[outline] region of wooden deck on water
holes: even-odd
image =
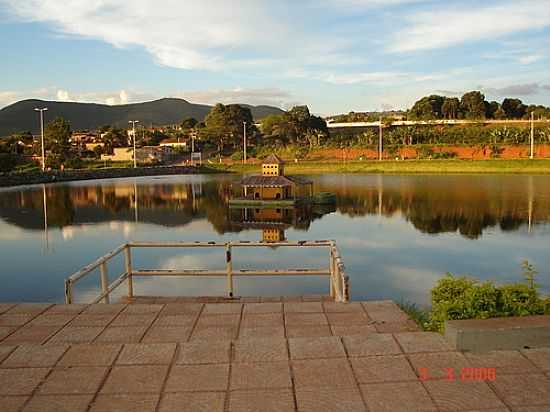
[[[296,298],[186,298],[134,297],[132,303],[82,305],[22,304],[0,304],[0,407],[1,411],[158,411],[243,411],[260,410],[293,411],[470,411],[477,410],[508,411],[524,410],[537,411],[550,410],[550,349],[495,352],[476,355],[454,351],[440,334],[423,332],[391,301],[341,303],[329,302],[326,298],[309,296]],[[467,368],[489,368],[496,368],[496,380],[489,382],[461,379],[460,373]],[[449,379],[449,368],[455,372],[455,379]]]

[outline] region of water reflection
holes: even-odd
[[[509,176],[505,178],[498,176],[454,176],[450,177],[416,176],[409,177],[367,176],[327,176],[315,178],[315,191],[334,192],[337,196],[336,210],[341,214],[353,217],[372,215],[383,217],[401,216],[422,233],[432,234],[457,232],[466,238],[477,239],[488,228],[498,227],[504,231],[514,231],[526,224],[530,233],[535,225],[550,221],[550,188],[546,177],[528,176]],[[193,220],[206,218],[219,234],[242,231],[249,218],[235,219],[235,212],[228,212],[227,202],[235,193],[234,179],[224,177],[189,183],[124,181],[107,184],[55,185],[0,192],[0,219],[25,229],[47,231],[48,227],[54,228],[114,221],[149,223],[169,227],[185,226]],[[328,211],[302,210],[291,214],[294,220],[290,223],[288,214],[283,220],[297,229],[307,230],[310,222]],[[244,209],[244,213],[254,214],[254,209]]]
[[[314,182],[314,192],[331,192],[337,195],[337,203],[334,209],[308,208],[288,209],[230,209],[226,202],[238,192],[240,176],[179,176],[82,182],[0,190],[0,279],[4,287],[0,290],[0,300],[61,301],[63,278],[126,240],[250,240],[283,238],[291,240],[316,239],[337,239],[351,277],[353,299],[404,298],[418,302],[428,302],[430,286],[445,272],[470,273],[485,279],[512,281],[520,279],[520,264],[523,259],[531,260],[541,272],[539,279],[544,290],[550,290],[548,242],[550,238],[550,179],[544,176],[411,176],[333,175],[310,177]],[[323,293],[325,284],[301,283],[273,283],[266,289],[265,279],[260,283],[246,283],[241,290],[253,294]],[[190,261],[208,266],[212,258],[171,251],[164,255],[143,256],[141,267],[163,267],[168,263],[184,267]],[[207,292],[202,284],[184,284],[175,281],[169,285],[154,284],[156,293],[171,291],[179,293]],[[288,258],[302,263],[303,257],[243,256],[243,264],[274,265]],[[318,267],[318,257],[307,256],[309,265]]]

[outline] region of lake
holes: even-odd
[[[352,299],[393,299],[429,304],[429,290],[444,273],[467,274],[504,283],[521,280],[521,262],[527,258],[539,270],[538,282],[544,292],[550,292],[550,176],[468,175],[435,176],[431,175],[311,175],[315,191],[334,192],[337,196],[337,206],[284,210],[228,209],[227,200],[237,192],[238,175],[204,175],[122,179],[33,186],[0,190],[0,301],[62,302],[64,298],[63,279],[126,241],[200,240],[204,241],[259,240],[268,236],[278,236],[289,240],[336,239],[350,277]],[[224,250],[153,249],[135,252],[134,263],[135,268],[192,269],[224,269]],[[234,268],[256,268],[322,267],[328,264],[327,253],[316,250],[290,250],[279,248],[234,251]],[[244,296],[327,294],[328,280],[315,278],[261,278],[237,280],[235,293]],[[161,295],[223,295],[225,290],[225,279],[153,279],[134,280],[136,294]],[[77,301],[88,301],[99,292],[99,277],[95,274],[77,286]],[[122,273],[123,263],[120,258],[110,271],[111,279]]]

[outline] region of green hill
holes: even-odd
[[[0,136],[6,136],[18,132],[30,130],[33,134],[39,132],[38,114],[34,111],[34,107],[47,107],[46,122],[57,117],[62,117],[70,121],[73,130],[84,130],[95,129],[104,125],[113,125],[117,127],[126,128],[129,120],[139,120],[141,124],[148,126],[155,125],[167,125],[180,123],[184,118],[191,117],[202,121],[211,108],[211,106],[190,103],[183,99],[171,98],[163,99],[141,103],[111,106],[102,104],[33,100],[25,100],[15,103],[0,110]],[[242,106],[250,108],[255,120],[259,120],[269,115],[283,113],[281,109],[269,106],[252,106],[243,104]]]

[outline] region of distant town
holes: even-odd
[[[336,160],[343,155],[349,160],[386,159],[423,159],[525,157],[532,153],[526,152],[513,154],[512,146],[537,144],[540,156],[548,155],[544,145],[550,145],[550,108],[539,105],[526,105],[521,100],[508,98],[501,102],[487,101],[481,92],[471,91],[459,98],[434,95],[421,98],[408,111],[366,112],[355,112],[323,118],[310,113],[308,106],[297,106],[287,111],[265,106],[262,112],[252,106],[218,104],[210,108],[203,118],[185,117],[173,124],[154,125],[150,113],[142,113],[146,120],[135,118],[128,119],[126,127],[121,126],[121,121],[86,130],[74,130],[72,125],[79,119],[72,119],[70,109],[52,118],[46,102],[25,115],[29,131],[22,130],[11,133],[2,139],[0,145],[0,170],[4,172],[15,171],[92,168],[116,166],[236,162],[265,157],[271,153],[277,153],[283,157],[299,160],[315,157],[325,160]],[[37,124],[43,132],[33,134]],[[349,150],[349,154],[340,154],[338,149]]]

